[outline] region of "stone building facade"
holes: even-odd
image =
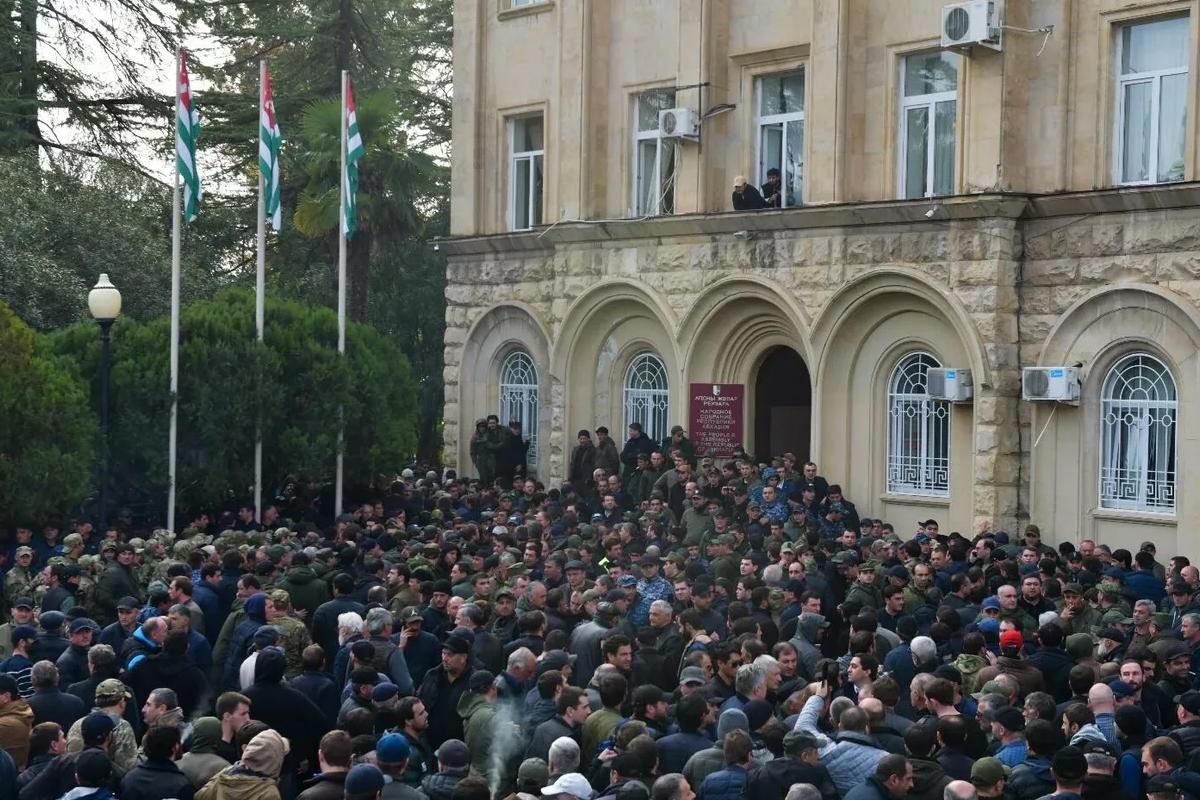
[[[1052,542],[1093,537],[1116,547],[1154,540],[1162,552],[1200,555],[1190,522],[1200,519],[1199,480],[1188,464],[1200,427],[1194,398],[1200,397],[1200,212],[1194,102],[1171,100],[1182,85],[1194,99],[1200,2],[1012,0],[998,5],[1006,26],[1000,51],[977,47],[947,59],[954,82],[921,60],[938,51],[942,4],[925,0],[551,0],[456,0],[452,234],[439,245],[448,258],[445,437],[447,462],[470,471],[469,442],[475,420],[493,412],[525,418],[540,478],[560,481],[577,430],[607,424],[618,441],[645,399],[662,404],[650,421],[687,424],[689,383],[741,384],[745,445],[761,457],[790,449],[842,485],[864,515],[883,517],[902,532],[932,516],[947,530],[1014,529],[1035,520]],[[701,116],[699,141],[672,141],[667,152],[637,122],[648,90]],[[783,159],[789,208],[730,212],[730,188],[736,174],[755,182]],[[1022,400],[1021,370],[1037,366],[1080,367],[1079,403]],[[926,367],[971,369],[974,395],[968,403],[940,403],[923,394]],[[1139,91],[1149,95],[1158,126],[1138,126]],[[937,86],[915,99],[905,88],[916,76]],[[631,385],[646,362],[656,369],[654,385]],[[776,152],[772,147],[799,124],[804,133]],[[792,83],[769,108],[782,74]],[[1137,63],[1148,42],[1158,61]]]

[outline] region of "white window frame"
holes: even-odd
[[[539,412],[538,375],[536,363],[531,355],[523,350],[514,350],[505,357],[499,372],[499,415],[502,426],[515,418],[522,423],[522,435],[528,438],[529,446],[526,463],[531,466],[537,465],[538,419]]]
[[[766,170],[763,163],[763,134],[766,127],[782,124],[782,142],[780,170],[783,193],[781,199],[781,208],[802,206],[804,202],[804,168],[806,164],[803,151],[807,134],[805,127],[805,106],[807,99],[807,90],[800,111],[766,115],[761,114],[763,83],[763,79],[799,75],[802,85],[806,79],[805,64],[782,72],[758,75],[755,79],[755,114],[757,181],[756,190],[766,183]],[[800,178],[800,187],[799,196],[794,197],[795,202],[790,205],[787,201],[787,188],[790,177],[786,151],[788,136],[788,125],[798,123],[801,129]]]
[[[934,197],[936,161],[935,155],[937,135],[936,124],[936,108],[940,102],[954,101],[956,117],[959,109],[959,93],[963,61],[960,57],[954,90],[906,97],[905,93],[906,73],[906,62],[908,58],[929,55],[928,51],[905,54],[900,60],[899,97],[897,169],[897,196],[902,199],[910,199],[906,192],[908,135],[907,112],[913,108],[926,107],[929,120],[926,147],[926,168],[924,197]],[[957,158],[960,136],[956,118],[955,127],[955,174],[957,171]],[[957,181],[957,173],[952,181]]]
[[[661,173],[666,148],[674,148],[674,141],[662,137],[657,126],[652,130],[640,131],[638,127],[640,104],[643,100],[654,95],[673,95],[672,100],[668,107],[673,107],[676,99],[674,89],[657,89],[647,91],[634,95],[632,125],[634,135],[632,159],[632,194],[633,198],[632,211],[634,216],[657,216],[663,214],[662,201],[667,192],[664,188],[664,177]],[[656,141],[654,166],[654,184],[658,189],[649,207],[645,206],[639,188],[641,143],[650,140]],[[670,176],[671,209],[665,213],[674,213],[674,175]]]
[[[529,184],[525,189],[527,206],[531,215],[535,205],[535,199],[544,189],[546,128],[544,115],[539,113],[516,115],[509,119],[507,124],[509,159],[509,229],[513,231],[529,230],[544,223],[544,219],[518,220],[517,215],[519,193],[522,189],[518,184],[517,176],[519,162],[529,162]],[[541,119],[543,141],[541,150],[516,151],[516,127],[518,123],[534,119]],[[543,178],[543,186],[541,190],[537,185],[535,167],[540,159]],[[544,195],[540,207],[544,218]]]
[[[898,360],[889,376],[887,386],[887,418],[886,485],[888,494],[947,498],[950,494],[951,419],[949,402],[931,398],[926,391],[927,369],[941,367],[940,361],[927,351],[908,352]],[[904,453],[906,427],[897,421],[901,416],[919,419],[920,424],[914,453]],[[921,391],[913,391],[919,373]]]
[[[1136,73],[1121,74],[1124,42],[1124,29],[1174,19],[1189,19],[1187,15],[1182,16],[1132,21],[1117,27],[1115,32],[1114,61],[1113,67],[1116,77],[1116,112],[1114,120],[1114,131],[1113,174],[1114,184],[1124,186],[1163,184],[1158,178],[1160,140],[1161,94],[1163,78],[1188,74],[1191,65],[1187,63],[1180,67]],[[1148,177],[1144,180],[1124,180],[1125,104],[1127,86],[1140,83],[1151,83],[1151,127],[1149,147]],[[1185,174],[1172,183],[1186,180],[1186,167]]]
[[[626,429],[634,421],[642,423],[644,433],[655,443],[665,438],[669,429],[670,411],[670,383],[669,374],[661,356],[650,350],[643,350],[631,359],[625,373],[623,385],[623,405]]]
[[[1138,352],[1121,357],[1109,370],[1101,387],[1099,487],[1100,508],[1173,516],[1176,508],[1179,451],[1178,442],[1178,385],[1169,367],[1160,359],[1148,353]],[[1160,451],[1165,445],[1170,448],[1169,465],[1161,454],[1151,470],[1151,443]],[[1120,464],[1122,454],[1133,457],[1133,470]],[[1125,389],[1119,396],[1117,389]]]

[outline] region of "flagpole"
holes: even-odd
[[[170,327],[170,391],[171,403],[169,423],[168,459],[169,489],[167,505],[167,530],[175,531],[176,482],[177,478],[177,426],[180,316],[181,198],[180,169],[176,162],[174,169],[172,204],[172,245]],[[182,48],[177,48],[175,79],[175,125],[174,136],[178,137],[180,84],[180,70],[182,62]]]
[[[258,182],[257,223],[256,303],[255,314],[257,340],[261,346],[264,340],[265,264],[265,242],[266,238],[265,215],[265,179],[260,166]],[[258,406],[254,462],[255,471],[254,504],[256,521],[261,521],[261,510],[263,475],[262,459],[263,453],[261,408],[263,387],[259,386],[256,395]],[[261,119],[265,101],[266,60],[260,60],[259,141],[262,137]],[[261,367],[258,376],[261,378]]]
[[[347,234],[345,216],[347,200],[346,162],[347,158],[347,88],[349,72],[343,69],[341,77],[340,191],[338,271],[338,352],[340,357],[344,358],[345,348],[347,257]],[[334,508],[335,516],[342,514],[344,490],[344,409],[339,405]]]

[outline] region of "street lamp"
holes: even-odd
[[[88,294],[88,309],[100,328],[101,338],[100,383],[101,451],[101,467],[99,505],[100,525],[107,525],[107,498],[109,479],[109,394],[110,360],[110,329],[120,313],[122,300],[120,292],[110,281],[107,274],[101,274],[97,283]]]

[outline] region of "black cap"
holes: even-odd
[[[491,672],[487,670],[477,670],[471,674],[468,684],[470,691],[478,693],[484,692],[495,683],[495,675]]]
[[[32,599],[28,597],[18,597],[13,604],[13,608],[34,609],[34,603]]]
[[[1009,731],[1017,732],[1025,730],[1025,721],[1022,711],[1012,706],[1006,706],[996,711],[992,719]]]
[[[456,635],[449,635],[442,644],[442,649],[461,655],[470,653],[471,645],[464,637]]]
[[[121,597],[116,606],[118,610],[137,610],[140,606],[136,598],[129,596]]]
[[[61,612],[52,610],[42,613],[39,618],[39,622],[42,628],[47,631],[53,631],[61,629],[65,621],[65,615]]]
[[[1194,715],[1200,715],[1200,691],[1191,690],[1183,693],[1176,700],[1179,706]]]
[[[661,688],[652,684],[644,684],[636,688],[633,693],[633,702],[635,706],[640,705],[654,705],[660,702],[665,702],[668,698]]]
[[[1084,753],[1078,747],[1068,746],[1057,751],[1053,757],[1052,766],[1053,773],[1062,779],[1075,780],[1082,778],[1087,772],[1088,767]]]
[[[1165,794],[1178,796],[1182,797],[1182,791],[1179,785],[1171,775],[1167,774],[1160,774],[1152,777],[1148,778],[1144,787],[1144,791],[1147,795],[1152,794]]]

